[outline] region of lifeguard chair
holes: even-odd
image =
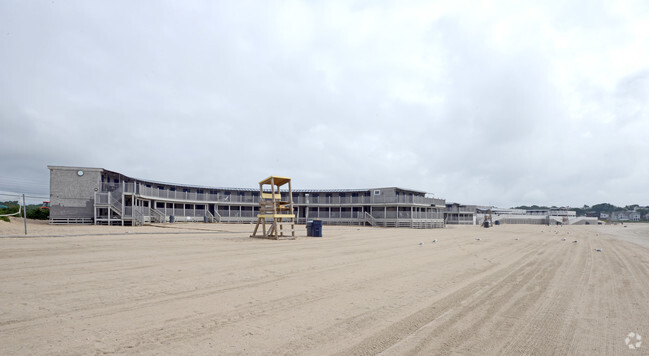
[[[283,237],[295,239],[295,215],[293,211],[293,206],[291,182],[291,178],[275,176],[271,176],[259,182],[260,189],[258,221],[251,237],[267,238],[276,240]],[[288,184],[288,199],[282,200],[280,189],[284,184]],[[290,224],[290,237],[284,234],[283,224]],[[257,235],[260,224],[262,225],[263,234]],[[269,190],[264,186],[270,186]],[[266,225],[268,223],[268,230]]]

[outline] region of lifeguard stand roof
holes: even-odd
[[[271,179],[273,180],[274,184],[278,187],[290,182],[292,178],[286,177],[275,176],[271,176],[259,182],[259,184],[271,184]]]

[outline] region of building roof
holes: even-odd
[[[260,185],[267,184],[271,184],[271,183],[279,187],[290,182],[292,178],[286,177],[275,176],[271,176],[259,182]]]

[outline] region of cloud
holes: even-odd
[[[164,2],[62,3],[2,3],[0,9],[0,63],[0,116],[3,125],[0,140],[16,153],[2,159],[3,175],[14,180],[31,177],[40,183],[19,189],[47,192],[48,164],[100,166],[140,178],[202,185],[253,187],[258,180],[271,174],[292,175],[298,188],[330,188],[396,186],[428,191],[454,202],[511,206],[523,204],[576,205],[606,202],[622,204],[649,200],[639,187],[648,179],[646,151],[649,47],[649,27],[641,14],[648,8],[643,2],[594,3],[552,2],[535,5],[505,2],[314,2],[290,1],[279,3],[194,1],[181,4]]]

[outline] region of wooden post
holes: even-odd
[[[26,214],[26,209],[25,194],[22,194],[23,206],[23,215],[24,223],[25,235],[27,235],[27,231]]]
[[[289,206],[290,210],[288,211],[292,214],[295,214],[293,203],[293,198],[291,182],[290,179],[288,183],[289,193]],[[294,229],[295,222],[295,218],[291,219],[291,236],[295,238],[295,227]]]

